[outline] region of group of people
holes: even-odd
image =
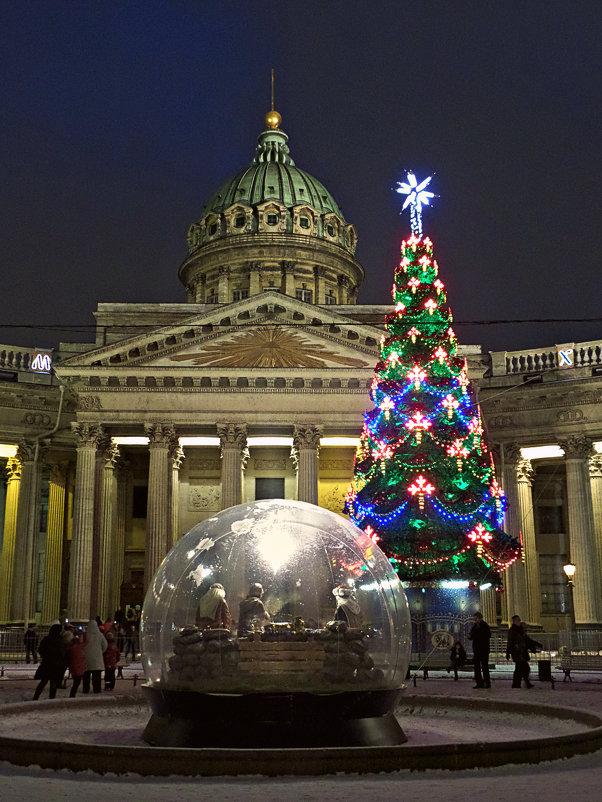
[[[102,632],[97,620],[90,620],[84,630],[75,628],[68,624],[54,623],[36,648],[39,653],[40,661],[34,678],[39,681],[34,692],[33,700],[38,700],[46,685],[49,685],[49,698],[54,699],[58,688],[63,687],[65,673],[68,669],[72,681],[69,697],[74,698],[80,685],[84,694],[90,693],[90,686],[94,693],[101,693],[103,671],[105,690],[113,690],[115,686],[116,670],[121,658],[114,631],[108,628],[105,621]]]
[[[534,687],[530,681],[530,654],[542,648],[541,644],[529,637],[526,624],[520,620],[520,616],[514,615],[508,633],[506,651],[506,660],[513,660],[515,665],[512,684],[512,688],[520,688],[523,681],[528,689]],[[491,688],[491,681],[489,669],[489,664],[491,629],[480,612],[475,612],[474,617],[474,623],[467,638],[472,641],[475,689]],[[467,661],[467,654],[461,642],[456,640],[451,650],[449,671],[454,671],[454,679],[458,680],[458,669],[463,667]]]

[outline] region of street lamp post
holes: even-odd
[[[563,570],[567,578],[568,594],[567,594],[569,618],[568,623],[568,630],[573,631],[575,627],[573,595],[574,582],[574,578],[576,567],[574,564],[569,562],[563,566]],[[570,646],[572,647],[572,637]]]

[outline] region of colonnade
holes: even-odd
[[[68,613],[71,620],[87,620],[91,613],[109,614],[118,607],[124,563],[128,466],[103,425],[75,423],[71,426],[76,440],[76,460],[73,493],[73,514],[68,593]],[[49,463],[43,452],[24,442],[7,464],[3,548],[0,557],[0,621],[23,621],[33,617],[36,570],[36,541],[38,528],[40,471],[43,459],[50,469],[48,521],[46,535],[45,578],[41,608],[44,623],[59,616],[66,501],[66,486],[69,464],[64,460]],[[568,528],[570,551],[567,555],[576,567],[573,604],[575,623],[584,627],[602,623],[601,567],[602,563],[602,454],[592,453],[591,439],[576,435],[559,442],[565,454]],[[501,477],[508,502],[504,530],[523,541],[523,559],[515,562],[505,574],[504,621],[516,613],[533,626],[541,625],[541,592],[532,497],[533,467],[516,444],[505,445],[501,456]],[[146,585],[178,536],[179,474],[184,456],[175,427],[158,422],[145,425],[149,454],[145,565]],[[216,426],[220,444],[222,509],[242,503],[243,475],[248,458],[246,424],[222,422]],[[297,471],[297,499],[316,504],[318,500],[318,465],[321,428],[311,424],[299,424],[294,427],[291,457]],[[481,605],[489,620],[494,620],[495,590],[482,591]]]
[[[592,453],[592,440],[585,436],[574,436],[558,441],[563,450],[566,470],[568,531],[570,552],[567,556],[576,567],[573,594],[573,613],[576,626],[596,626],[602,623],[601,571],[602,567],[602,455]],[[517,444],[504,445],[501,457],[501,477],[507,500],[505,531],[522,541],[523,559],[515,562],[505,573],[504,620],[516,614],[533,626],[541,625],[541,591],[535,533],[534,509],[532,489],[534,471],[530,461],[522,457],[521,450]]]
[[[76,440],[76,458],[73,491],[73,512],[67,610],[70,621],[87,621],[92,614],[110,615],[119,605],[124,562],[128,465],[102,424],[73,423],[71,427]],[[22,622],[32,618],[35,610],[33,597],[36,572],[35,537],[38,531],[32,519],[39,519],[39,479],[41,459],[34,459],[33,446],[24,444],[6,465],[7,479],[3,548],[0,557],[0,621]],[[157,422],[145,425],[149,454],[145,558],[145,587],[178,537],[179,473],[185,455],[174,426]],[[59,617],[68,463],[61,461],[50,465],[48,524],[46,538],[46,559],[42,609],[43,623]],[[221,508],[242,504],[243,474],[248,458],[246,424],[220,422],[217,426],[221,456]],[[297,499],[318,504],[318,463],[321,428],[310,424],[294,426],[291,456],[297,471]]]

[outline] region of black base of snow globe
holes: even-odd
[[[290,693],[207,694],[190,691],[177,691],[146,685],[142,689],[153,713],[143,733],[144,740],[151,745],[165,747],[264,748],[397,745],[405,742],[407,738],[392,712],[401,694],[401,690],[354,691],[320,695],[302,692]]]

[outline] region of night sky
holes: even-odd
[[[388,304],[400,240],[409,232],[409,217],[398,214],[404,199],[391,190],[410,168],[420,177],[435,173],[431,187],[439,196],[424,215],[424,231],[432,238],[460,341],[499,351],[602,338],[601,280],[600,161],[602,5],[599,0],[515,0],[355,2],[202,2],[5,0],[0,2],[1,194],[2,290],[0,294],[0,343],[53,347],[61,340],[88,340],[97,302],[185,302],[176,271],[186,255],[186,232],[218,185],[251,161],[269,102],[269,69],[276,68],[276,102],[296,165],[323,181],[359,234],[358,255],[367,272],[359,303]],[[488,321],[488,325],[462,325],[463,321]],[[553,319],[551,323],[524,322],[538,318]]]

